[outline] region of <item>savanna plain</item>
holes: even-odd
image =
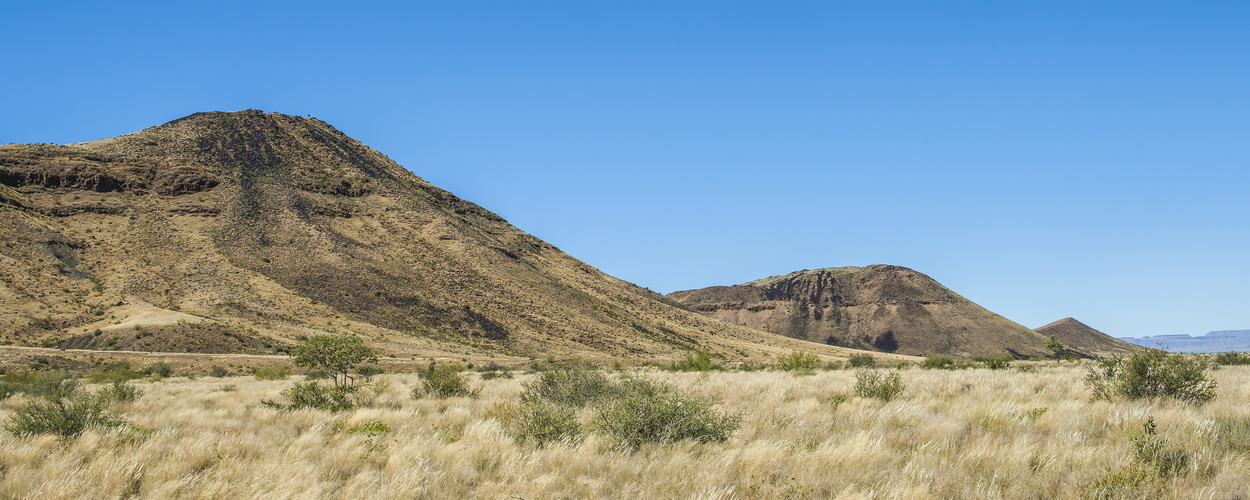
[[[0,497],[11,498],[847,498],[1246,498],[1250,491],[1250,366],[1217,366],[1208,376],[1216,382],[1215,398],[1200,406],[1169,399],[1093,400],[1084,380],[1096,364],[1016,363],[1006,369],[923,370],[912,364],[889,368],[786,371],[777,369],[682,372],[646,367],[565,370],[616,384],[635,382],[671,389],[721,424],[719,438],[631,442],[605,429],[612,423],[592,404],[571,411],[572,424],[548,413],[549,424],[567,431],[546,434],[524,426],[537,415],[525,409],[553,371],[464,371],[457,374],[471,392],[444,398],[430,391],[428,373],[383,373],[360,382],[356,406],[347,410],[286,409],[262,403],[282,400],[304,376],[149,377],[127,383],[139,391],[109,403],[108,412],[126,423],[112,427],[91,427],[73,437],[5,432],[0,438]],[[0,402],[0,421],[8,422],[35,398],[19,392]],[[893,379],[899,392],[876,398],[856,385]],[[111,384],[84,384],[87,392],[113,391]]]

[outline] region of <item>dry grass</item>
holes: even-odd
[[[1153,415],[1161,438],[1190,455],[1182,475],[1164,482],[1166,498],[1243,498],[1250,493],[1250,367],[1232,367],[1213,372],[1220,385],[1218,400],[1199,408],[1168,402],[1092,402],[1082,384],[1083,368],[1051,365],[1030,373],[979,370],[939,371],[903,370],[904,394],[890,403],[854,397],[837,405],[827,402],[833,395],[853,393],[854,371],[834,371],[799,377],[780,372],[646,373],[696,394],[720,398],[722,411],[742,413],[742,427],[724,444],[647,445],[636,451],[622,450],[602,436],[590,434],[583,441],[536,447],[518,444],[493,415],[516,398],[531,375],[472,382],[482,390],[479,398],[413,399],[409,393],[421,382],[415,375],[384,375],[390,386],[366,408],[338,414],[315,411],[281,413],[259,405],[293,383],[289,381],[259,381],[249,377],[191,380],[175,378],[145,385],[141,399],[116,409],[138,429],[85,433],[74,439],[0,437],[0,498],[84,498],[526,498],[1062,498],[1083,496],[1101,478],[1133,468],[1136,459],[1130,440]],[[0,404],[0,418],[5,419],[25,401],[16,396]]]

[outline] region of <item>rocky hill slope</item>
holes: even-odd
[[[844,352],[727,324],[685,310],[660,295],[614,278],[517,229],[488,210],[434,186],[384,156],[319,120],[252,111],[200,113],[121,137],[74,145],[0,145],[0,341],[10,344],[141,351],[266,353],[284,351],[301,337],[327,332],[354,333],[396,356],[475,356],[664,358],[701,347],[731,358],[770,356],[796,347],[836,356]]]
[[[671,293],[668,297],[696,311],[721,320],[799,339],[852,348],[916,355],[939,353],[961,356],[996,355],[1006,353],[1021,357],[1045,355],[1044,336],[989,311],[951,291],[924,274],[899,266],[874,265],[865,267],[844,267],[802,271],[731,286],[720,286]]]
[[[1068,317],[1035,329],[1038,333],[1048,337],[1053,335],[1064,341],[1069,348],[1079,352],[1102,356],[1128,353],[1137,347],[1130,343],[1107,335],[1073,318]]]

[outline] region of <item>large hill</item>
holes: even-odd
[[[1112,337],[1085,324],[1073,318],[1068,317],[1035,329],[1039,333],[1048,337],[1053,335],[1064,341],[1069,348],[1081,352],[1102,356],[1127,353],[1138,347],[1130,343]]]
[[[847,347],[915,355],[938,353],[963,356],[997,355],[1007,353],[1020,357],[1045,355],[1044,336],[987,310],[953,292],[926,275],[898,266],[874,265],[865,267],[843,267],[801,271],[731,286],[720,286],[670,293],[669,297],[695,310],[721,320],[799,339]]]
[[[301,337],[328,332],[359,334],[391,355],[663,358],[701,347],[732,358],[768,356],[797,347],[833,356],[845,352],[731,325],[686,310],[658,294],[613,278],[510,225],[496,214],[428,183],[391,160],[317,119],[251,111],[200,113],[125,136],[72,145],[0,145],[0,334],[4,343],[115,350],[260,353],[281,351]]]

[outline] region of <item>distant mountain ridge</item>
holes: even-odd
[[[1166,335],[1139,337],[1122,337],[1121,340],[1137,345],[1154,348],[1162,346],[1166,349],[1177,352],[1196,353],[1209,353],[1234,351],[1241,352],[1250,352],[1250,330],[1225,330],[1223,331],[1213,331],[1197,337],[1186,334]]]
[[[802,271],[757,280],[742,284],[673,292],[667,296],[696,311],[724,321],[804,340],[854,348],[915,355],[938,353],[962,356],[996,355],[1008,353],[1018,357],[1043,356],[1047,354],[1043,335],[982,308],[921,273],[899,266],[873,265],[865,267],[841,267]]]

